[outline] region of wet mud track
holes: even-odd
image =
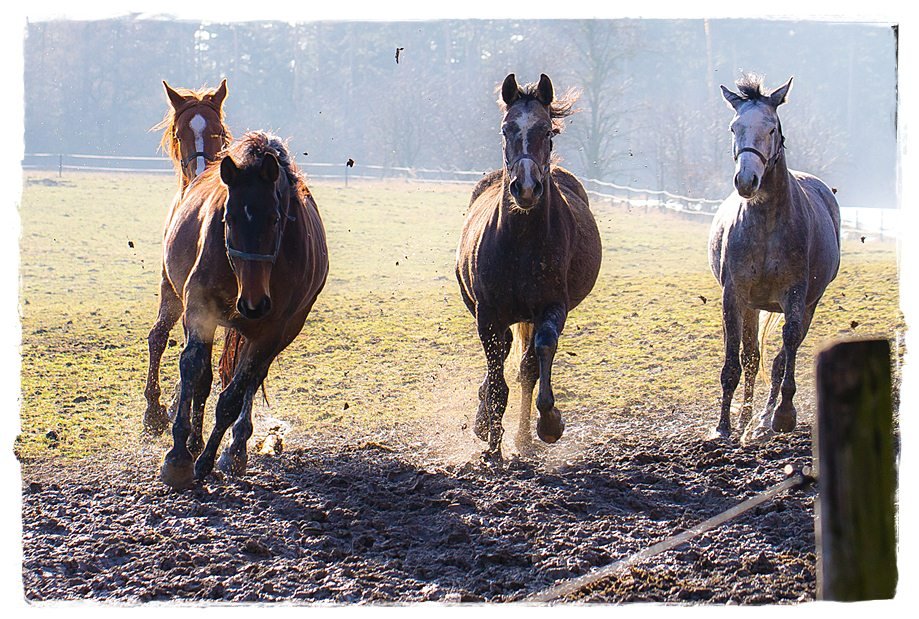
[[[802,424],[793,433],[760,445],[742,447],[734,442],[710,442],[685,431],[652,440],[631,435],[593,435],[581,449],[563,460],[537,456],[508,459],[502,472],[476,464],[439,461],[425,452],[425,443],[408,443],[395,432],[362,437],[317,437],[276,457],[250,455],[250,473],[236,480],[217,476],[187,492],[172,492],[157,481],[159,449],[64,468],[25,466],[23,474],[23,581],[27,600],[95,599],[129,602],[188,600],[323,602],[327,603],[508,602],[628,556],[720,512],[782,480],[782,466],[811,462],[810,427]],[[786,494],[687,544],[624,571],[569,599],[582,602],[791,603],[815,599],[815,567],[813,518],[814,488]]]

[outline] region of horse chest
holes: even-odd
[[[480,301],[512,307],[515,315],[537,313],[543,305],[563,299],[565,294],[564,284],[566,280],[562,260],[556,253],[537,243],[524,246],[504,243],[494,246],[502,248],[497,250],[492,247],[480,247],[478,263],[478,296]]]

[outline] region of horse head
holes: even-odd
[[[733,153],[735,163],[734,186],[740,196],[747,199],[754,197],[762,185],[763,178],[775,164],[784,150],[784,139],[777,111],[778,106],[785,102],[793,78],[767,95],[761,91],[761,82],[759,76],[746,76],[736,83],[741,93],[735,93],[721,85],[722,95],[735,113],[730,125]]]
[[[546,75],[542,74],[538,83],[521,88],[518,84],[514,74],[509,74],[504,80],[501,90],[501,102],[505,111],[501,126],[505,171],[510,183],[509,190],[517,206],[525,212],[539,203],[548,180],[552,149],[552,138],[560,132],[553,120],[552,104],[555,99],[553,85]]]
[[[236,309],[243,318],[256,320],[266,315],[271,309],[270,282],[272,268],[278,256],[290,197],[290,186],[275,154],[269,151],[260,158],[239,166],[229,154],[222,159],[220,166],[220,176],[227,189],[224,217],[224,230],[227,256],[237,281],[238,291]]]
[[[167,82],[162,81],[170,104],[168,116],[171,120],[169,134],[164,136],[164,142],[168,140],[169,151],[181,171],[185,186],[203,172],[207,163],[215,161],[219,152],[226,146],[229,140],[229,135],[223,122],[223,112],[222,107],[227,94],[227,84],[225,78],[217,89],[201,91],[172,88]]]

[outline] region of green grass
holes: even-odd
[[[391,183],[310,183],[327,228],[331,261],[330,278],[299,338],[275,362],[267,382],[272,415],[291,421],[297,434],[421,418],[447,402],[468,403],[485,369],[472,318],[461,303],[452,264],[470,186]],[[143,396],[147,359],[146,336],[157,312],[162,222],[176,186],[172,177],[89,174],[55,175],[30,173],[26,175],[21,209],[22,431],[15,448],[20,459],[74,458],[136,442],[145,403]],[[595,290],[571,315],[559,346],[554,383],[560,407],[616,417],[647,410],[689,410],[714,419],[721,359],[720,291],[708,268],[706,254],[707,225],[660,214],[631,213],[599,203],[594,206],[604,243],[603,266]],[[838,336],[882,334],[905,328],[900,311],[895,246],[891,243],[863,243],[845,242],[842,270],[827,293],[801,354],[799,390],[810,389],[812,358],[819,345]],[[162,384],[166,395],[176,379],[182,336],[178,326],[163,361]]]

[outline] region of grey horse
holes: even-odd
[[[808,330],[817,306],[828,284],[836,277],[840,262],[840,211],[832,190],[817,177],[787,168],[783,136],[777,109],[785,101],[793,79],[768,94],[763,92],[762,77],[748,74],[736,82],[739,94],[721,86],[723,97],[735,112],[732,122],[735,190],[720,206],[709,234],[709,263],[723,290],[722,309],[725,360],[721,374],[722,400],[716,436],[728,437],[731,431],[730,418],[731,401],[742,371],[745,379],[739,428],[745,441],[766,439],[774,433],[794,430],[797,412],[794,406],[796,353]],[[754,386],[760,360],[759,311],[784,314],[783,344],[772,365],[770,395],[756,425],[751,424]]]

